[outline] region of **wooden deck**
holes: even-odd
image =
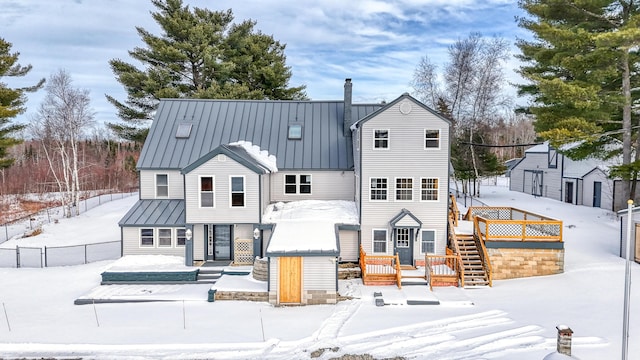
[[[360,261],[361,275],[364,285],[392,285],[396,284],[398,288],[402,287],[401,281],[402,273],[398,255],[367,255],[360,245]]]
[[[519,242],[543,242],[552,243],[562,242],[562,222],[548,217],[511,207],[470,207],[464,216],[461,216],[456,204],[455,197],[450,198],[449,235],[449,246],[454,254],[460,255],[463,271],[464,280],[462,282],[464,286],[475,285],[492,285],[493,270],[486,243],[497,244],[504,244],[512,247]]]
[[[462,261],[459,254],[453,254],[452,250],[447,249],[447,255],[425,255],[425,262],[427,265],[427,273],[429,285],[431,289],[435,286],[455,286],[457,287],[464,283],[464,272],[462,266]]]

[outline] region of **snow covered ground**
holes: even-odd
[[[329,359],[344,354],[367,353],[379,358],[397,356],[416,359],[541,359],[556,348],[556,325],[568,325],[573,331],[573,354],[583,360],[620,358],[621,349],[625,259],[618,258],[620,226],[615,214],[599,209],[577,206],[509,191],[505,187],[483,186],[481,200],[490,205],[511,206],[559,219],[564,222],[565,256],[565,273],[552,276],[496,281],[491,289],[435,289],[432,296],[442,301],[442,305],[408,305],[402,300],[420,288],[406,286],[403,292],[393,287],[365,287],[357,280],[340,282],[341,293],[356,298],[336,305],[296,307],[274,307],[266,303],[226,301],[206,302],[206,289],[189,287],[165,289],[162,302],[74,305],[72,301],[99,289],[100,273],[112,265],[114,261],[97,262],[86,265],[37,269],[0,269],[0,358],[31,357],[66,357],[96,359],[309,359],[313,350],[328,348],[317,359]],[[45,227],[46,244],[69,243],[119,233],[117,221],[136,199],[132,197],[105,204],[74,219]],[[640,353],[640,289],[636,282],[632,287],[629,352],[631,358]],[[382,291],[386,301],[395,305],[376,307],[374,300],[374,291]],[[640,279],[640,265],[633,263],[632,278]],[[70,226],[69,231],[57,231],[54,227]]]

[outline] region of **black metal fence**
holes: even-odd
[[[0,224],[0,244],[16,236],[22,235],[40,227],[44,224],[57,221],[65,216],[61,207],[54,207],[45,209],[39,212],[17,220],[2,224]],[[116,193],[104,194],[87,198],[81,201],[79,209],[80,213],[85,212],[102,204],[115,200],[119,200],[137,194],[137,192],[127,192],[125,193]]]
[[[121,241],[113,241],[108,242],[68,246],[22,247],[18,246],[14,249],[0,248],[0,267],[11,268],[18,268],[22,267],[37,268],[59,266],[79,265],[97,261],[117,259],[121,257]]]

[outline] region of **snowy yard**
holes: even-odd
[[[539,360],[556,349],[556,325],[565,324],[573,330],[573,354],[583,360],[620,359],[621,348],[624,277],[624,260],[618,257],[620,225],[614,214],[605,210],[572,205],[509,191],[503,187],[483,186],[481,200],[490,205],[510,206],[562,220],[565,245],[565,273],[553,276],[495,281],[492,288],[470,289],[435,288],[431,296],[441,301],[441,305],[407,305],[405,300],[415,292],[428,291],[426,286],[407,286],[401,291],[394,287],[364,287],[359,280],[340,281],[340,293],[355,298],[335,305],[291,307],[274,307],[266,303],[227,301],[206,302],[207,286],[179,287],[171,286],[161,290],[162,302],[74,305],[73,301],[94,291],[109,291],[98,287],[101,273],[115,262],[106,261],[76,266],[42,268],[0,269],[0,358],[67,357],[90,359],[309,359],[313,350],[328,348],[318,359],[328,359],[346,354],[370,354],[378,358],[397,356],[416,359],[510,359]],[[74,243],[81,240],[118,236],[117,221],[137,199],[132,197],[108,203],[87,212],[78,218],[45,226],[43,238],[24,240],[34,244],[45,241],[47,245]],[[632,358],[640,352],[640,288],[637,281],[632,286],[629,352]],[[382,291],[388,306],[375,307],[374,294]],[[633,263],[632,278],[640,280],[640,265]],[[130,291],[144,295],[151,290],[143,286]]]

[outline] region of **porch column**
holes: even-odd
[[[185,247],[185,265],[188,266],[193,266],[193,233],[192,226],[187,226],[185,237],[186,238]]]

